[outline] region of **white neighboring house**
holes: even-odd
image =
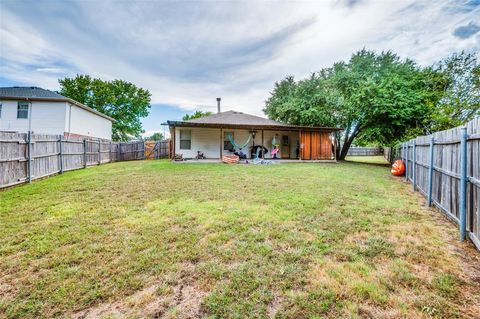
[[[34,133],[63,135],[66,137],[90,137],[111,140],[112,132],[112,123],[114,119],[83,104],[52,91],[36,87],[0,87],[0,131],[21,132],[33,131]]]

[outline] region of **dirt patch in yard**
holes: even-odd
[[[92,308],[81,311],[73,315],[73,318],[80,319],[91,319],[107,317],[118,318],[167,318],[172,317],[182,319],[202,317],[202,301],[206,293],[198,288],[194,283],[195,269],[195,265],[190,263],[183,263],[178,272],[172,275],[170,279],[176,282],[175,285],[171,286],[166,289],[165,281],[158,281],[127,297],[120,300],[104,303],[96,306]]]

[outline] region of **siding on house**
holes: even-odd
[[[66,113],[65,128],[65,132],[79,135],[88,136],[104,139],[111,140],[112,125],[111,121],[79,107],[73,104],[67,103]]]
[[[58,134],[70,133],[76,136],[87,136],[110,140],[111,138],[112,123],[110,120],[88,111],[68,102],[62,101],[31,101],[31,107],[29,111],[29,118],[25,119],[17,119],[17,100],[1,100],[2,108],[0,116],[0,131],[12,131],[24,133],[30,130],[38,134]]]
[[[250,130],[209,128],[189,127],[175,127],[175,154],[182,154],[184,158],[195,158],[197,151],[202,151],[207,158],[220,158],[220,144],[222,147],[222,155],[232,155],[233,153],[223,149],[223,140],[224,132],[233,132],[235,142],[241,145],[249,138]],[[285,147],[281,146],[281,158],[296,158],[296,149],[298,144],[299,136],[298,132],[292,131],[272,131],[264,130],[264,141],[263,145],[268,149],[268,154],[265,154],[265,158],[271,158],[270,153],[272,149],[272,140],[275,135],[279,144],[282,144],[282,135],[287,135],[289,140],[289,147]],[[180,149],[180,130],[191,130],[191,146],[190,150]],[[255,145],[261,145],[262,138],[261,134],[261,130],[257,130],[255,141]],[[250,158],[250,147],[254,143],[251,141],[242,151],[247,153],[247,157]]]
[[[62,134],[64,129],[66,106],[66,102],[51,102],[35,101],[31,102],[31,107],[29,113],[29,118],[25,119],[17,119],[17,111],[18,101],[14,100],[4,100],[0,102],[2,105],[2,111],[0,121],[0,130],[9,131],[27,132],[29,129],[37,133],[48,134]]]

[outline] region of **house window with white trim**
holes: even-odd
[[[180,149],[183,150],[190,150],[191,148],[191,130],[180,130]]]
[[[28,119],[29,107],[29,103],[27,102],[18,102],[17,109],[17,119]]]

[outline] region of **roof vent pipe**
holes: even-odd
[[[217,113],[220,113],[221,111],[221,103],[220,105],[221,101],[221,98],[219,97],[217,97]]]

